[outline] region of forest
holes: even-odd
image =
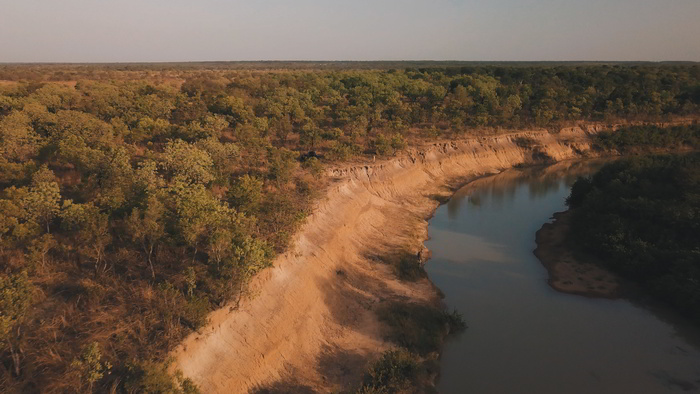
[[[595,138],[596,146],[605,151],[609,151],[613,150],[623,154],[647,154],[656,151],[667,151],[670,149],[688,149],[695,150],[700,148],[700,126],[696,124],[667,127],[660,127],[656,125],[646,124],[648,125],[629,126],[613,132],[609,131],[605,131],[597,134]]]
[[[583,122],[665,122],[677,119],[696,119],[700,112],[700,66],[693,64],[460,65],[452,67],[392,63],[390,68],[333,67],[313,69],[214,65],[0,65],[0,386],[3,392],[110,392],[197,393],[191,381],[168,375],[167,353],[189,333],[205,324],[208,311],[245,296],[247,282],[283,251],[325,186],[324,167],[394,155],[417,141],[459,138],[527,128],[545,128],[553,131]],[[694,182],[662,189],[687,191],[673,217],[691,227],[689,201],[697,198],[697,167],[684,166],[684,179],[670,175],[666,181]],[[685,261],[697,255],[697,244],[682,256],[668,256],[668,245],[639,248],[648,239],[624,238],[649,255],[675,258],[670,275],[692,269]],[[666,135],[667,129],[627,128],[600,139],[601,146],[619,148],[643,133]],[[696,126],[672,130],[697,147],[698,135]]]
[[[646,156],[623,160],[606,165],[592,177],[579,179],[573,186],[567,203],[572,210],[572,236],[583,251],[600,259],[603,265],[617,273],[640,284],[653,295],[671,305],[685,315],[696,320],[700,319],[700,225],[700,153],[682,155]],[[700,133],[696,127],[696,139]]]

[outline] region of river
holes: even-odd
[[[442,393],[654,393],[697,392],[700,387],[700,331],[672,313],[653,311],[626,300],[595,299],[559,293],[547,285],[547,272],[532,252],[535,247],[535,233],[554,213],[565,209],[564,201],[576,176],[590,174],[601,165],[594,162],[578,162],[525,170],[515,169],[473,182],[461,189],[445,204],[438,208],[428,227],[431,239],[425,243],[434,255],[425,266],[430,278],[445,295],[445,303],[463,314],[469,329],[446,343],[440,360],[441,368],[438,390]]]

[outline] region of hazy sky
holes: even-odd
[[[700,0],[322,0],[0,0],[0,62],[124,62],[147,61],[245,60],[630,60],[700,60]]]

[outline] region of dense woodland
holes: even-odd
[[[0,66],[0,386],[3,392],[196,392],[190,381],[168,377],[166,355],[185,335],[206,323],[209,310],[245,295],[247,281],[283,251],[324,185],[323,166],[356,158],[393,155],[414,141],[465,136],[525,127],[557,128],[581,122],[655,122],[700,116],[700,66],[696,65],[514,65],[371,69],[265,70],[220,66],[92,66],[86,65]]]
[[[596,147],[606,151],[615,151],[622,154],[646,154],[656,152],[662,152],[670,150],[695,150],[700,149],[700,125],[697,124],[666,127],[662,127],[647,124],[647,125],[628,126],[614,132],[610,131],[601,132],[596,135],[595,143]]]
[[[672,305],[689,317],[700,320],[700,154],[695,153],[679,156],[650,156],[618,161],[605,166],[590,178],[579,179],[574,185],[567,202],[573,210],[572,235],[585,251],[598,257],[605,266],[625,277],[640,283],[654,295]],[[695,127],[695,137],[700,140],[700,128]]]

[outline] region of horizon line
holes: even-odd
[[[155,64],[199,64],[208,63],[212,64],[233,63],[691,63],[700,64],[700,61],[694,60],[577,60],[445,60],[423,59],[413,59],[391,60],[384,59],[366,60],[326,60],[314,59],[310,60],[298,59],[277,59],[271,60],[201,60],[163,61],[61,61],[0,61],[0,65],[112,65]]]

